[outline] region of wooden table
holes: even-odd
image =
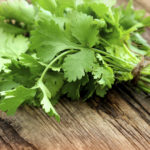
[[[7,117],[4,113],[0,113],[0,150],[150,150],[150,97],[142,93],[136,93],[133,89],[123,86],[111,90],[107,97],[104,100],[96,98],[86,103],[79,102],[71,102],[63,98],[60,103],[55,107],[61,116],[61,122],[57,123],[53,118],[49,118],[42,110],[30,107],[25,107],[18,110],[15,116],[11,117]],[[150,5],[149,0],[135,0],[135,6],[138,8],[145,8],[149,14],[150,9]],[[147,39],[150,37],[150,31],[148,30],[146,35]],[[120,1],[117,3],[121,3],[121,0]]]

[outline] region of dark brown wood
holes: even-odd
[[[9,117],[4,113],[0,113],[0,150],[149,150],[150,148],[150,96],[142,93],[135,92],[134,89],[121,85],[117,88],[115,88],[109,92],[108,96],[104,99],[94,98],[88,102],[84,103],[80,101],[72,102],[66,99],[62,99],[56,107],[57,111],[61,116],[61,123],[56,122],[54,118],[50,118],[40,109],[26,106],[18,110],[15,116]],[[138,8],[142,7],[147,9],[149,11],[150,6],[149,5],[148,0],[136,0],[136,7]],[[149,38],[150,33],[147,37]]]

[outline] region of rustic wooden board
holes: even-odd
[[[69,100],[63,99],[61,101],[56,107],[56,108],[61,116],[61,122],[57,123],[54,118],[49,118],[42,110],[27,106],[18,110],[15,116],[11,117],[7,117],[4,113],[0,113],[0,150],[149,150],[150,148],[150,96],[146,95],[142,93],[137,93],[132,89],[126,86],[121,86],[121,84],[119,88],[115,88],[111,91],[105,99],[92,98],[95,99],[85,103],[80,101],[74,102],[70,102]],[[139,8],[143,7],[147,9],[147,13],[150,9],[150,4],[148,0],[136,0],[136,7]],[[146,36],[148,39],[148,32],[150,33],[149,29]]]

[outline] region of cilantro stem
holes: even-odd
[[[121,62],[127,64],[127,62],[124,60],[117,57],[116,57],[108,53],[98,49],[92,48],[97,53],[105,55],[105,56],[108,56],[114,60],[117,60],[118,62]],[[128,62],[128,64],[132,66],[134,65],[133,63]],[[136,64],[135,64],[136,65]]]
[[[140,79],[146,82],[150,83],[150,79],[145,77],[140,77]]]
[[[150,93],[150,90],[148,86],[146,85],[141,81],[138,82],[138,87],[144,91],[148,93]]]
[[[141,71],[141,74],[147,76],[145,75],[150,75],[150,72],[146,71]]]
[[[70,53],[77,52],[74,50],[68,50],[70,51],[66,51],[53,59],[47,66],[43,72],[39,80],[40,81],[42,81],[47,72],[51,66],[61,58],[66,55]]]
[[[127,47],[126,44],[123,44],[124,49],[129,56],[133,59],[135,63],[138,63],[139,61],[136,56],[135,57]]]
[[[104,58],[104,59],[106,62],[110,62],[110,64],[114,64],[111,66],[112,68],[118,68],[124,71],[131,72],[133,70],[133,67],[131,67],[126,65],[126,67],[125,67],[123,65],[121,66],[121,64],[120,63],[115,62],[116,61],[110,60],[108,58]],[[123,66],[123,67],[122,67]]]

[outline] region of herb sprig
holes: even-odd
[[[75,101],[81,98],[86,101],[94,94],[101,97],[104,97],[113,84],[123,82],[132,81],[136,77],[136,87],[145,92],[150,93],[150,67],[149,62],[150,50],[150,46],[146,40],[141,36],[146,27],[150,26],[150,17],[145,17],[145,12],[142,10],[134,10],[132,0],[128,3],[127,7],[120,6],[115,8],[116,0],[84,0],[80,1],[76,0],[33,0],[31,5],[24,0],[8,0],[0,3],[0,90],[0,110],[7,112],[8,115],[13,115],[21,104],[26,104],[36,106],[41,106],[48,115],[53,116],[59,121],[60,117],[54,106],[64,94]],[[136,75],[134,69],[137,69]]]

